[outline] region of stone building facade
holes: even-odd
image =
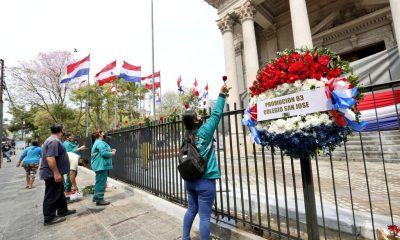
[[[230,103],[239,102],[245,99],[248,87],[252,84],[259,68],[270,59],[275,57],[276,52],[287,48],[312,47],[328,47],[346,59],[353,61],[378,52],[395,47],[400,40],[400,0],[395,0],[204,0],[218,10],[219,19],[217,21],[217,25],[221,31],[224,45],[225,69],[228,79],[228,83],[232,88],[231,92]]]

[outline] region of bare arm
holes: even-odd
[[[54,176],[55,182],[60,182],[62,181],[62,177],[57,166],[55,157],[51,156],[52,157],[47,157],[47,160],[49,167],[52,171]]]
[[[76,171],[71,170],[70,173],[70,180],[72,184],[72,190],[73,190],[77,191],[78,189],[76,181]]]

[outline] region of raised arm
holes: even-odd
[[[208,120],[203,126],[205,130],[206,134],[210,135],[212,136],[217,128],[220,121],[221,120],[224,107],[225,104],[226,94],[228,91],[227,86],[224,84],[221,89],[220,92],[218,99],[209,119]]]

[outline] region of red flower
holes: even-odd
[[[222,78],[224,82],[227,80],[227,76],[224,75]]]
[[[388,225],[388,230],[395,233],[396,234],[400,233],[400,228],[398,226],[394,225]]]
[[[322,55],[322,56],[318,58],[318,63],[320,63],[322,65],[327,65],[329,63],[330,59],[328,55]]]
[[[335,78],[339,77],[341,75],[342,71],[343,70],[339,67],[338,67],[334,68],[335,69],[329,71],[327,77],[328,79]]]
[[[289,71],[289,73],[293,73],[301,71],[304,71],[305,70],[305,66],[304,62],[300,60],[300,61],[295,62],[289,65],[288,73]]]

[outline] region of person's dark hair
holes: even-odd
[[[39,146],[39,141],[35,140],[31,142],[31,145],[34,146]]]
[[[50,128],[52,134],[56,134],[61,132],[63,129],[64,128],[62,124],[53,124]]]
[[[87,159],[85,158],[79,158],[78,165],[81,166],[88,166],[89,163]]]
[[[186,110],[182,115],[182,121],[184,125],[186,130],[194,130],[195,128],[195,121],[197,118],[197,113],[193,110]]]
[[[103,132],[102,130],[95,130],[92,134],[92,142],[93,144],[95,140],[98,139]]]
[[[185,140],[190,141],[188,140],[194,141],[194,137],[196,136],[198,128],[198,126],[196,126],[195,121],[197,118],[197,113],[193,110],[186,110],[182,115],[182,121],[185,128],[185,131],[184,136]]]
[[[72,135],[74,135],[70,132],[66,132],[68,133],[65,133],[65,137],[68,138]]]

